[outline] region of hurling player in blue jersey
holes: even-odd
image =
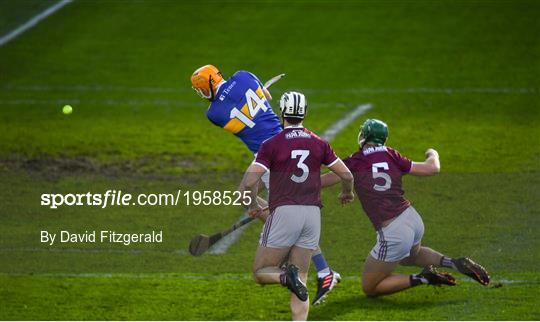
[[[274,113],[269,103],[272,98],[268,90],[254,74],[246,71],[238,71],[226,81],[218,69],[212,65],[205,65],[196,70],[191,77],[192,87],[201,97],[210,101],[210,105],[207,111],[207,117],[215,125],[221,127],[241,139],[250,151],[256,154],[261,144],[266,140],[281,132],[282,128],[279,117]],[[332,289],[340,280],[340,275],[330,269],[320,249],[313,253],[312,260],[318,272],[318,290],[313,302],[316,305],[321,303]],[[261,179],[268,189],[268,173]],[[263,213],[261,220],[265,221],[268,211]]]

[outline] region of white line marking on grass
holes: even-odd
[[[10,99],[4,100],[0,99],[0,105],[27,106],[41,105],[42,106],[55,106],[67,104],[82,106],[152,106],[175,107],[198,107],[205,108],[209,105],[201,101],[195,102],[177,100],[163,99],[92,99],[65,98],[61,99],[34,99],[23,98],[19,99]],[[344,108],[348,105],[341,103],[314,103],[309,106],[313,109],[332,107]]]
[[[373,107],[372,104],[364,104],[360,105],[355,109],[346,115],[328,128],[321,136],[324,139],[328,141],[332,141],[336,136],[340,132],[346,127],[353,122],[356,118],[365,113],[365,112]]]
[[[373,105],[369,103],[365,104],[362,104],[358,106],[352,111],[348,113],[343,117],[329,127],[321,136],[324,140],[331,141],[336,137],[336,135],[340,132],[357,118],[373,107]],[[209,253],[214,254],[222,254],[226,252],[240,237],[245,230],[251,225],[253,221],[234,231],[219,241],[210,248]],[[246,213],[243,213],[238,220],[238,221],[242,220],[248,216]]]
[[[369,94],[444,94],[448,95],[459,94],[531,94],[535,95],[540,93],[540,89],[532,87],[452,87],[442,88],[422,87],[400,88],[375,88],[359,87],[357,88],[345,88],[333,89],[311,88],[300,88],[301,92],[321,94],[342,93]],[[192,92],[191,88],[176,87],[142,86],[136,86],[132,87],[128,86],[95,84],[96,85],[37,85],[7,85],[0,87],[0,89],[8,91],[57,92],[125,92],[148,93],[169,93]],[[272,89],[278,93],[285,89],[276,88]]]
[[[117,106],[121,105],[128,106],[168,106],[175,107],[198,106],[208,106],[201,102],[188,102],[175,100],[157,99],[146,100],[132,99],[121,100],[111,99],[95,100],[97,99],[76,99],[78,98],[71,99],[68,98],[64,99],[20,99],[0,100],[0,105],[17,105],[15,106],[24,105],[28,106],[35,105],[54,106],[68,104],[82,106],[84,105],[89,106]]]
[[[196,280],[252,280],[252,274],[240,273],[208,274],[199,275],[190,273],[183,274],[181,273],[0,273],[0,277],[34,277],[57,278],[115,278],[138,279],[173,279]],[[493,288],[497,283],[506,284],[539,284],[540,281],[536,280],[515,280],[502,278],[502,279],[491,280],[491,284]],[[360,276],[353,275],[351,276],[342,276],[342,280],[353,281],[362,281]],[[469,278],[459,278],[457,282],[464,283],[478,284],[479,283]]]
[[[57,3],[53,5],[37,15],[33,17],[29,20],[15,29],[0,38],[0,47],[19,36],[26,31],[38,24],[38,23],[54,13],[59,10],[66,5],[72,2],[72,0],[62,0]]]
[[[220,240],[209,249],[209,254],[222,254],[226,252],[240,237],[243,233],[253,222],[252,221],[234,231]],[[238,220],[239,221],[244,219],[248,217],[247,213],[243,213]]]

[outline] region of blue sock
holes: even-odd
[[[312,261],[314,264],[318,273],[326,273],[326,274],[330,273],[329,267],[322,253],[315,254],[317,255],[312,256]]]

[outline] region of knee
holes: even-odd
[[[363,278],[362,281],[362,290],[364,294],[368,297],[375,297],[379,295],[376,291],[377,285],[378,283],[368,280],[370,279]]]
[[[415,256],[410,256],[403,259],[399,262],[400,265],[405,266],[414,266],[415,264],[415,260],[416,260]]]
[[[374,286],[367,284],[368,285],[363,284],[362,287],[362,289],[364,293],[367,297],[375,297],[379,295],[376,291],[376,285],[372,285]]]
[[[252,270],[252,275],[255,282],[259,284],[262,284],[262,277],[260,273],[259,272],[258,268],[254,267]]]
[[[258,284],[264,284],[262,283],[262,279],[261,277],[258,273],[254,272],[253,273],[253,277],[254,281]]]

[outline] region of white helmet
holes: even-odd
[[[295,92],[286,92],[281,96],[280,103],[280,107],[281,113],[283,117],[304,119],[306,113],[307,105],[307,101],[303,93]]]

